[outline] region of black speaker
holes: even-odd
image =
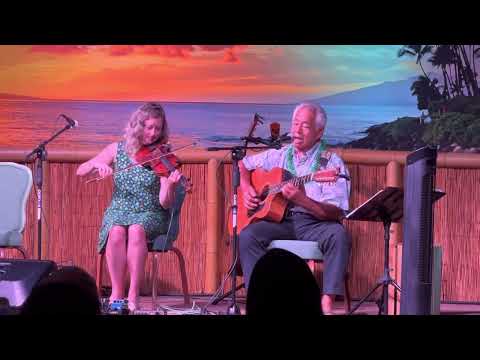
[[[437,151],[430,147],[424,147],[408,155],[406,161],[406,167],[404,197],[404,216],[403,223],[404,235],[402,257],[402,271],[401,284],[402,288],[400,313],[408,315],[426,315],[431,314],[432,280],[433,227],[433,209]]]
[[[40,280],[48,275],[57,268],[56,264],[53,261],[41,260],[0,259],[0,299],[2,303],[8,302],[7,306],[14,307],[21,307],[31,293],[32,289]]]

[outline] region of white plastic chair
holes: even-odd
[[[0,162],[0,248],[12,248],[22,252],[23,258],[27,258],[23,246],[23,235],[26,218],[26,203],[32,187],[32,174],[30,169],[26,166],[11,162]]]

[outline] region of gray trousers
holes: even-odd
[[[294,239],[312,241],[316,241],[324,256],[323,289],[323,294],[344,295],[344,278],[346,273],[351,250],[351,239],[343,225],[337,222],[325,221],[320,221],[311,215],[306,213],[297,212],[288,214],[280,224],[268,221],[261,221],[251,224],[242,230],[239,236],[239,247],[240,259],[246,287],[247,289],[251,274],[256,263],[266,252],[271,241],[285,239],[283,240]]]

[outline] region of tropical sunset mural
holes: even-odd
[[[109,45],[2,45],[0,49],[0,130],[10,135],[1,141],[0,147],[14,143],[29,148],[59,127],[58,115],[63,113],[79,121],[80,127],[58,139],[51,145],[84,148],[100,146],[119,136],[128,117],[140,102],[153,100],[165,103],[166,112],[172,124],[172,134],[179,139],[194,139],[204,146],[212,143],[237,141],[244,134],[254,114],[259,113],[269,121],[279,121],[286,132],[294,105],[303,101],[313,101],[325,107],[330,117],[325,137],[330,144],[382,148],[386,144],[361,141],[367,135],[374,136],[378,125],[404,119],[395,129],[383,128],[402,146],[411,147],[415,145],[402,128],[407,120],[410,130],[415,121],[422,126],[436,116],[441,107],[432,108],[430,102],[451,101],[455,98],[469,98],[474,105],[478,95],[479,46],[469,46],[399,45]],[[426,141],[436,141],[445,145],[461,141],[477,143],[475,139],[445,140],[431,129],[429,134],[424,134],[425,129],[415,128],[415,132],[422,131]],[[466,121],[476,129],[478,117],[474,110]],[[266,135],[267,129],[259,129],[259,135]],[[429,89],[433,95],[424,95]]]

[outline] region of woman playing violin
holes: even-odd
[[[98,251],[102,253],[106,249],[107,264],[111,278],[112,286],[110,302],[124,298],[125,277],[128,266],[130,277],[130,285],[128,293],[129,310],[135,310],[138,306],[139,295],[147,254],[147,243],[159,235],[167,232],[169,219],[168,209],[173,204],[176,187],[182,176],[178,170],[164,173],[160,176],[148,166],[132,166],[138,162],[138,154],[147,147],[166,144],[168,140],[169,132],[164,110],[159,103],[146,103],[133,113],[126,127],[123,141],[110,144],[95,157],[80,165],[76,175],[83,176],[96,170],[101,178],[114,174],[114,188],[111,203],[105,212],[99,235]],[[127,171],[113,172],[112,163],[117,171],[131,166]]]

